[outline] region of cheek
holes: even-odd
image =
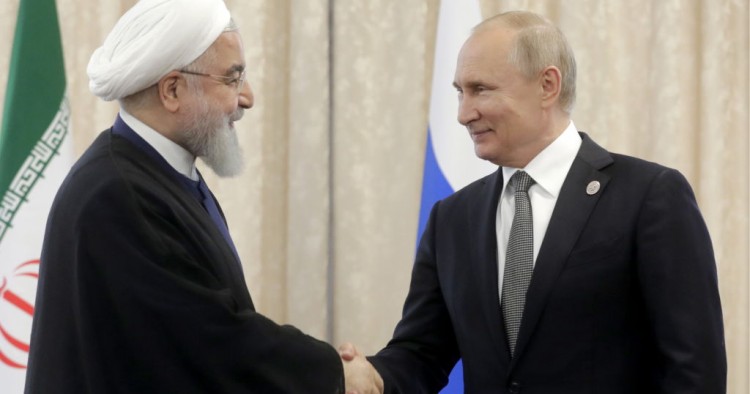
[[[222,92],[222,94],[217,94],[210,98],[208,102],[209,106],[209,112],[214,115],[229,115],[233,113],[238,106],[239,102],[237,96]]]
[[[515,131],[519,129],[525,129],[524,125],[531,121],[533,117],[532,113],[528,111],[526,107],[516,102],[505,102],[499,105],[498,105],[495,111],[496,115],[495,120],[506,127],[508,132]]]
[[[500,151],[510,149],[522,143],[527,137],[528,122],[530,121],[527,116],[517,108],[507,103],[498,103],[487,117],[494,131],[494,135],[493,148]]]
[[[232,114],[236,107],[237,106],[232,106],[233,102],[227,99],[222,99],[210,103],[210,107],[208,111],[212,117],[217,118],[228,116]]]
[[[509,129],[513,128],[514,119],[516,118],[516,114],[514,113],[512,108],[507,105],[507,103],[495,101],[486,107],[484,113],[485,118],[498,136],[501,136],[507,133]]]
[[[235,100],[227,100],[223,107],[226,114],[232,114],[239,107],[239,103],[237,99],[233,99]]]
[[[508,116],[514,112],[514,104],[512,98],[497,94],[488,97],[481,101],[478,106],[480,110],[484,115],[485,118],[494,122],[499,122],[506,121]]]

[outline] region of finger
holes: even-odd
[[[349,362],[355,359],[357,357],[353,355],[353,354],[345,352],[341,352],[339,353],[342,360]]]
[[[352,344],[348,342],[345,343],[341,345],[340,345],[338,349],[339,353],[342,358],[348,361],[350,361],[355,358],[358,354],[356,347]]]

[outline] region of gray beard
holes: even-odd
[[[236,130],[228,124],[239,119],[243,116],[244,108],[238,108],[230,117],[220,113],[212,113],[208,107],[208,102],[203,102],[199,110],[195,112],[189,128],[183,132],[183,146],[196,156],[201,158],[206,165],[219,177],[230,177],[238,175],[244,167],[243,153],[238,141]]]

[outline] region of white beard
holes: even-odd
[[[241,119],[244,112],[244,108],[239,108],[229,116],[210,109],[207,101],[202,101],[199,110],[195,111],[189,128],[183,132],[183,144],[190,152],[199,157],[220,177],[230,177],[238,175],[244,167],[243,153],[238,141],[236,130],[230,123]]]

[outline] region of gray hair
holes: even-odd
[[[484,21],[475,27],[474,31],[484,30],[493,26],[507,26],[517,31],[509,56],[509,62],[513,65],[528,79],[537,77],[542,70],[549,66],[556,66],[561,71],[561,89],[559,101],[562,108],[568,115],[572,112],[576,97],[576,63],[573,51],[561,30],[547,19],[535,13],[524,11],[512,11],[497,15]]]

